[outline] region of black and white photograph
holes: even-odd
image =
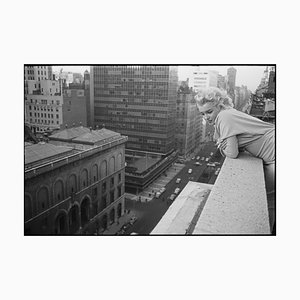
[[[299,78],[299,9],[296,1],[237,1],[175,1],[44,1],[4,1],[1,8],[1,155],[1,283],[0,298],[34,300],[130,299],[157,300],[207,299],[211,300],[300,299],[297,271],[300,267],[298,232],[299,193],[298,128],[300,103],[298,94]]]
[[[276,234],[275,167],[276,79],[276,65],[148,65],[24,65],[25,116],[24,129],[25,179],[24,210],[24,235],[214,235],[225,234],[265,235]]]

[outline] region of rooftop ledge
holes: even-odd
[[[203,235],[207,234],[211,235],[226,234],[270,234],[267,202],[262,160],[251,156],[245,153],[240,153],[237,159],[226,158],[220,172],[214,185],[210,185],[196,182],[189,182],[151,233],[152,234],[182,234]]]

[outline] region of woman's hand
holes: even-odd
[[[227,139],[221,140],[223,139],[218,139],[218,140],[216,144],[218,149],[222,150],[223,152],[227,146]]]

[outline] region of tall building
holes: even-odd
[[[61,90],[61,86],[59,81],[45,79],[46,75],[37,75],[38,79],[25,80],[25,121],[31,129],[35,132],[42,132],[51,131],[55,129],[59,129],[62,122],[62,112],[63,98]],[[39,70],[37,70],[37,74],[38,74]]]
[[[81,125],[85,127],[87,126],[87,120],[86,103],[87,103],[85,94],[85,90],[83,89],[83,85],[76,87],[65,89],[63,90],[63,94],[62,117],[62,123],[59,127],[64,129],[67,126],[72,127],[76,126],[77,127]]]
[[[220,73],[218,76],[217,87],[223,90],[226,90],[226,83],[227,79],[226,76],[222,76]]]
[[[153,152],[163,154],[171,153],[174,149],[175,117],[178,75],[177,74],[177,67],[165,66],[95,66],[91,68],[91,115],[94,116],[93,125],[103,126],[104,123],[106,128],[116,131],[128,136],[127,149]]]
[[[90,127],[92,126],[91,120],[91,116],[90,99],[90,73],[86,70],[84,73],[84,90],[86,99],[86,103],[87,121],[87,126]]]
[[[218,72],[213,70],[203,71],[202,71],[198,68],[193,71],[191,79],[191,86],[194,90],[196,92],[200,90],[201,89],[211,87],[217,87],[218,81]]]
[[[172,164],[176,159],[177,153],[175,149],[175,128],[177,85],[178,80],[177,67],[165,66],[118,66],[91,66],[90,81],[90,114],[92,127],[98,126],[107,128],[129,137],[126,146],[126,191],[137,193],[145,188]]]
[[[186,157],[196,149],[201,143],[205,141],[206,125],[202,117],[198,111],[194,97],[195,97],[195,93],[192,89],[188,87],[188,82],[182,82],[178,90],[177,98],[176,113],[176,132],[175,136],[176,148],[181,156]]]
[[[235,68],[231,67],[232,68],[227,69],[227,92],[231,97],[234,102],[235,93],[236,77],[237,70]]]
[[[127,138],[117,133],[103,129],[94,131],[83,127],[76,127],[63,130],[49,137],[51,142],[25,146],[25,225],[25,235],[79,234],[100,232],[104,232],[124,214],[125,201],[124,197],[125,167],[125,144]]]

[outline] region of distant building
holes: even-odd
[[[73,83],[82,84],[84,81],[83,75],[80,73],[73,73]]]
[[[179,155],[186,156],[193,152],[202,143],[206,141],[206,129],[207,125],[204,119],[200,114],[197,108],[196,103],[194,99],[195,93],[192,88],[188,88],[188,81],[186,82],[182,82],[178,89],[176,109],[176,131],[175,140],[176,148],[179,152]]]
[[[185,157],[189,154],[195,150],[196,144],[196,118],[198,113],[196,105],[192,91],[188,87],[187,89],[179,88],[177,96],[176,113],[176,127],[175,142],[175,146],[179,153],[181,155]]]
[[[235,95],[236,77],[237,70],[234,68],[232,67],[227,69],[227,92],[234,102]]]
[[[66,128],[66,125],[70,127],[79,126],[81,125],[87,127],[87,114],[86,109],[87,103],[85,95],[85,90],[81,88],[76,89],[72,88],[70,89],[64,89],[63,94],[63,100],[62,115],[63,113],[62,123],[59,128],[63,129]]]
[[[128,136],[127,149],[153,152],[163,154],[171,153],[174,149],[175,110],[176,106],[178,73],[177,72],[177,67],[167,66],[93,66],[91,69],[91,116],[95,116],[92,124],[102,126],[104,123],[106,128],[119,132]]]
[[[226,90],[227,87],[226,84],[227,79],[226,76],[223,76],[219,74],[218,76],[217,87],[223,90]]]
[[[216,71],[210,70],[206,71],[202,71],[195,69],[192,74],[191,81],[191,86],[195,92],[199,91],[201,89],[211,87],[217,87],[218,81],[218,72]]]
[[[127,138],[117,133],[103,129],[94,131],[83,127],[77,127],[61,131],[49,137],[51,142],[25,146],[25,235],[38,234],[46,235],[67,234],[79,234],[99,232],[103,232],[118,220],[124,213],[125,201],[124,197],[125,167],[125,144]]]
[[[44,77],[42,80],[40,76],[38,80],[25,80],[25,121],[34,132],[41,132],[51,131],[55,129],[59,129],[62,123],[62,115],[63,97],[61,91],[61,86],[59,81],[44,79],[48,75],[39,75]]]
[[[86,103],[87,121],[87,126],[90,127],[92,126],[91,108],[90,99],[90,73],[86,70],[84,73],[84,90],[86,99]]]
[[[176,160],[175,141],[175,121],[178,77],[177,67],[167,66],[117,66],[92,66],[90,77],[90,111],[92,127],[98,126],[107,128],[129,137],[126,146],[126,191],[136,193],[145,188],[172,164]]]

